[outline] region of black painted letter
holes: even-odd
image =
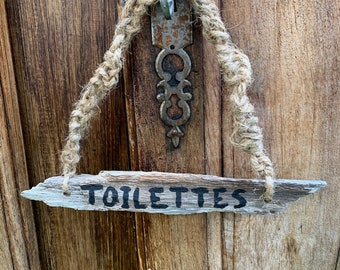
[[[171,187],[168,189],[172,192],[176,192],[176,198],[175,203],[176,201],[176,207],[179,208],[181,207],[182,203],[182,198],[181,193],[188,192],[188,189],[184,187]]]
[[[115,204],[119,202],[118,198],[118,194],[117,190],[113,187],[109,186],[106,190],[103,196],[103,202],[105,206],[107,206],[111,207],[115,205]],[[112,201],[110,202],[108,201],[109,193],[113,194],[111,195]]]
[[[91,185],[82,185],[80,186],[82,190],[89,190],[89,202],[92,206],[95,202],[95,190],[99,190],[103,189],[103,185],[95,184]]]
[[[198,195],[198,205],[200,208],[203,207],[204,202],[204,198],[203,194],[207,193],[209,192],[207,188],[201,187],[199,188],[197,188],[191,189],[192,192]]]
[[[129,207],[128,201],[129,199],[129,193],[131,190],[131,188],[127,186],[123,186],[119,189],[122,191],[123,191],[123,203],[121,207],[125,209],[128,209]]]
[[[140,204],[139,201],[139,188],[136,188],[133,194],[134,207],[137,209],[145,209],[148,207],[144,204]]]
[[[234,206],[234,208],[241,208],[245,206],[247,202],[245,198],[238,194],[241,193],[245,193],[246,191],[242,189],[238,189],[236,190],[232,193],[232,197],[238,200],[239,202],[239,204]]]
[[[151,207],[155,209],[165,209],[169,206],[165,204],[156,204],[154,203],[160,201],[159,197],[154,194],[157,193],[162,193],[164,192],[164,188],[160,187],[153,187],[155,188],[150,188],[149,191],[150,193]]]
[[[222,209],[228,206],[228,203],[224,203],[220,204],[219,203],[222,199],[223,198],[218,195],[221,193],[223,193],[227,191],[226,188],[215,188],[217,189],[213,189],[214,195],[214,208],[218,208]]]

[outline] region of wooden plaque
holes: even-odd
[[[78,210],[125,211],[171,214],[190,214],[216,211],[221,212],[230,212],[256,214],[273,214],[284,210],[289,202],[295,201],[304,196],[313,193],[319,189],[326,186],[326,182],[315,180],[276,180],[274,197],[272,203],[265,203],[261,198],[265,184],[265,180],[247,179],[236,179],[196,174],[182,174],[158,172],[123,171],[103,171],[96,175],[88,175],[84,174],[73,177],[69,182],[70,195],[64,195],[61,188],[63,180],[62,176],[51,177],[30,190],[23,191],[21,195],[26,198],[45,202],[48,206],[72,208]]]

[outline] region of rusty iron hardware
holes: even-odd
[[[152,43],[162,49],[159,53],[155,61],[156,71],[161,80],[156,87],[164,91],[157,95],[157,100],[161,103],[160,108],[160,118],[166,125],[172,128],[167,132],[167,136],[171,139],[173,145],[176,149],[180,143],[180,138],[184,136],[183,126],[189,120],[191,113],[189,102],[192,98],[192,94],[188,92],[191,83],[185,78],[190,74],[191,68],[191,60],[188,54],[184,49],[193,42],[192,32],[191,9],[186,0],[176,0],[176,4],[175,11],[169,21],[163,12],[161,6],[157,5],[152,12],[151,18],[152,38]],[[179,66],[176,58],[181,60],[183,66]]]

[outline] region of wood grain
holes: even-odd
[[[128,119],[134,119],[135,125],[128,135],[135,139],[136,152],[132,149],[137,156],[131,158],[137,161],[131,169],[147,171],[155,170],[159,171],[204,173],[204,150],[203,107],[202,90],[203,82],[201,58],[202,52],[200,31],[195,35],[196,41],[194,46],[189,46],[186,50],[192,58],[193,67],[188,79],[193,84],[192,88],[193,100],[191,101],[192,115],[188,123],[185,127],[186,134],[181,140],[181,145],[179,149],[174,149],[171,145],[169,139],[165,136],[167,127],[162,123],[159,117],[159,103],[156,99],[157,90],[156,85],[160,81],[155,72],[154,62],[160,49],[151,45],[150,19],[146,17],[143,23],[144,27],[143,34],[138,36],[132,44],[129,63],[130,75],[124,79],[130,83],[124,88],[132,103],[127,106]],[[202,215],[180,216],[171,216],[140,214],[136,216],[138,244],[139,256],[142,262],[141,269],[203,269],[206,264],[206,236],[202,233],[206,227],[206,217]],[[176,62],[173,58],[168,60],[176,66]],[[195,250],[194,254],[188,254],[187,250]],[[161,246],[163,252],[158,252]],[[187,254],[185,259],[182,254]],[[168,243],[163,245],[160,243]]]
[[[337,55],[339,55],[338,38],[339,34],[339,3],[332,1],[228,1],[222,12],[234,40],[248,55],[253,65],[255,82],[253,87],[249,92],[258,112],[264,131],[266,147],[274,162],[277,172],[277,177],[305,179],[321,177],[327,181],[328,187],[324,192],[305,198],[283,215],[273,218],[236,216],[234,226],[233,269],[334,269],[339,244],[340,215],[339,210],[333,207],[339,203],[340,194],[337,188],[339,181],[339,136],[335,130],[339,130],[339,110],[339,70]],[[251,171],[244,155],[236,150],[234,157],[235,171],[233,177],[251,177]]]
[[[0,225],[0,237],[1,241],[0,256],[1,268],[6,269],[40,269],[39,257],[35,225],[31,203],[22,199],[18,195],[20,191],[29,187],[24,148],[19,111],[12,56],[8,31],[7,18],[4,1],[0,1],[0,195],[0,202],[1,200],[0,213],[1,218]]]
[[[13,50],[20,108],[23,128],[30,184],[35,185],[47,177],[60,173],[59,155],[65,140],[69,115],[81,91],[81,85],[85,85],[110,44],[117,19],[117,3],[110,1],[36,1],[7,1],[7,10]],[[133,214],[127,213],[81,213],[66,209],[52,209],[39,203],[34,204],[39,246],[41,257],[41,268],[46,269],[138,269],[138,262],[136,252],[136,237],[133,229],[135,225]],[[127,130],[123,89],[117,88],[98,111],[98,116],[92,124],[92,128],[83,144],[82,159],[78,171],[97,174],[102,168],[129,170]]]
[[[249,91],[264,130],[266,150],[274,161],[278,178],[309,179],[325,179],[329,185],[323,191],[302,199],[282,215],[274,217],[249,217],[236,214],[204,214],[176,217],[159,215],[118,213],[86,213],[65,209],[56,210],[37,203],[33,203],[42,269],[297,269],[338,269],[340,241],[339,176],[340,153],[339,122],[340,114],[339,75],[339,3],[335,1],[266,1],[220,1],[221,12],[235,42],[250,57],[254,70],[255,84]],[[199,21],[194,20],[194,44],[188,49],[194,64],[190,79],[193,84],[192,118],[185,128],[187,132],[178,150],[171,149],[164,134],[165,128],[159,119],[155,85],[158,81],[153,65],[158,49],[151,46],[149,18],[145,17],[143,34],[136,38],[127,55],[121,84],[103,104],[82,147],[83,158],[79,167],[79,172],[97,174],[101,169],[140,170],[155,170],[173,172],[206,173],[236,178],[253,178],[248,156],[232,148],[229,142],[232,125],[228,88],[223,87],[222,96],[218,95],[220,84],[218,70],[212,50],[202,39]],[[119,3],[105,0],[99,2],[86,0],[24,1],[13,0],[6,3],[22,127],[23,131],[29,179],[31,186],[59,173],[58,156],[64,142],[69,114],[81,90],[102,58],[103,53],[109,45],[120,8]],[[4,240],[0,256],[9,268],[13,267],[10,240],[6,223],[0,221],[0,233]],[[0,210],[6,211],[6,205],[1,205]],[[13,138],[7,135],[1,130],[5,138]],[[10,168],[7,158],[5,168]]]

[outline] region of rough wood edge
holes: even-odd
[[[286,209],[288,203],[295,201],[306,195],[314,193],[319,189],[326,186],[326,182],[319,180],[291,180],[279,179],[275,181],[276,193],[271,203],[264,203],[261,199],[265,184],[265,180],[253,179],[238,179],[198,174],[183,174],[159,172],[124,171],[103,171],[96,175],[78,175],[70,179],[70,196],[63,195],[61,187],[63,176],[50,177],[30,190],[23,191],[21,195],[26,198],[43,202],[52,207],[64,207],[79,210],[89,210],[106,211],[110,210],[170,214],[186,214],[216,212],[228,212],[254,214],[274,214]]]

